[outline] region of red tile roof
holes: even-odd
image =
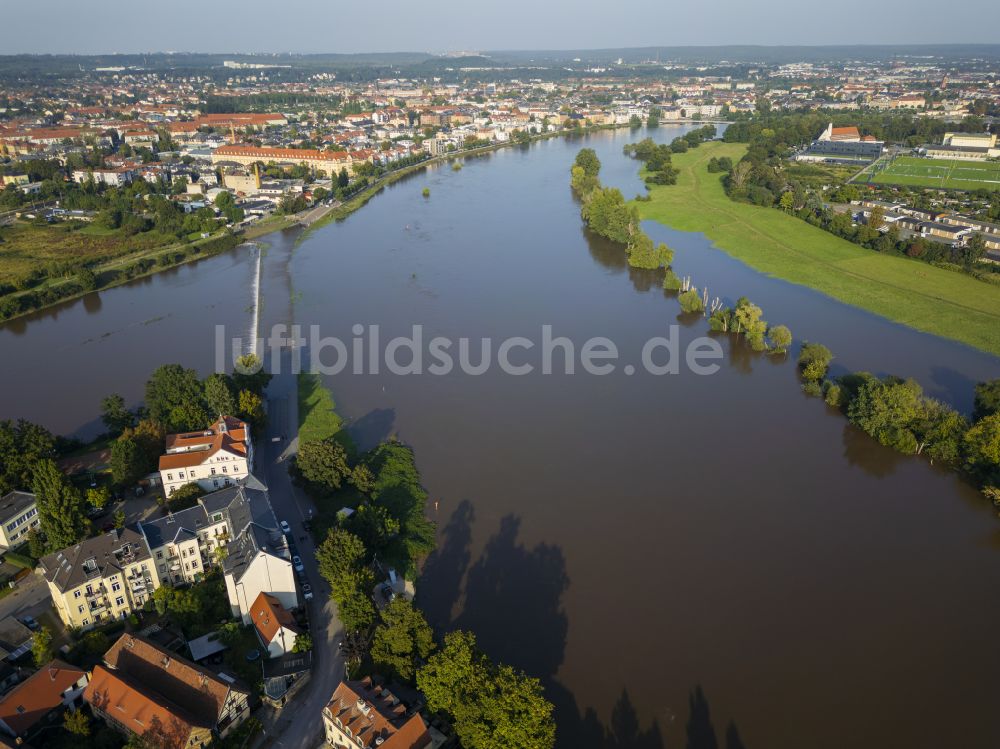
[[[22,735],[50,712],[61,704],[63,694],[81,679],[85,677],[86,673],[56,658],[11,691],[0,702],[0,718],[15,734]]]
[[[167,454],[161,456],[159,460],[159,471],[200,465],[209,457],[221,451],[225,451],[240,457],[245,457],[248,451],[247,444],[248,425],[235,417],[223,416],[206,430],[168,435],[166,439]]]
[[[94,668],[91,680],[84,692],[84,699],[96,709],[133,733],[145,736],[150,731],[159,734],[155,745],[170,749],[182,749],[187,746],[192,733],[197,727],[210,732],[212,724],[200,724],[181,709],[160,699],[155,699],[143,692],[141,687],[127,677],[116,673],[99,665]]]
[[[345,152],[325,151],[310,149],[301,149],[258,147],[243,145],[226,145],[215,149],[214,154],[220,156],[236,156],[249,157],[264,160],[304,162],[311,161],[348,161],[350,157]]]
[[[847,127],[834,127],[831,131],[831,139],[835,140],[840,139],[860,138],[860,134],[858,128],[853,126]]]
[[[353,736],[361,739],[366,746],[375,745],[375,738],[383,738],[380,749],[422,749],[430,743],[431,739],[422,718],[417,713],[407,719],[405,706],[393,698],[387,690],[373,684],[371,678],[367,677],[360,681],[344,681],[338,686],[326,708],[333,716],[350,729]]]
[[[282,627],[286,628],[298,634],[300,630],[291,614],[283,607],[278,599],[262,591],[252,604],[250,614],[255,628],[264,643],[270,643]]]
[[[148,685],[149,689],[179,707],[200,724],[214,725],[218,722],[231,687],[215,674],[179,656],[135,635],[125,634],[105,653],[104,661],[109,667],[140,684]]]

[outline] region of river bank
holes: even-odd
[[[94,282],[84,286],[75,278],[65,278],[7,296],[2,299],[8,306],[0,310],[0,323],[47,309],[55,305],[76,299],[93,292],[107,289],[208,257],[238,245],[240,239],[253,240],[294,227],[300,223],[297,215],[273,215],[235,232],[222,232],[197,240],[125,255],[93,267]],[[333,207],[317,220],[311,222],[300,236],[300,242],[314,231],[334,221],[341,221],[365,205],[382,190],[408,176],[435,164],[482,155],[504,148],[527,144],[513,140],[432,157],[413,165],[386,173],[373,183],[354,194],[342,204]],[[626,128],[629,124],[586,127],[578,130],[564,130],[530,136],[527,143],[560,137],[578,137],[588,133]]]
[[[858,246],[776,210],[732,201],[724,192],[719,174],[706,171],[710,158],[727,156],[736,161],[744,154],[745,145],[712,142],[673,157],[673,165],[680,171],[676,186],[651,186],[649,202],[636,202],[641,217],[681,231],[703,233],[715,246],[755,269],[790,282],[807,286],[841,301],[919,330],[960,341],[992,354],[1000,354],[1000,289],[963,275],[904,258],[883,255]]]
[[[89,280],[85,283],[77,276],[50,281],[28,290],[4,296],[1,301],[6,305],[0,317],[0,322],[7,322],[97,292],[109,289],[196,261],[208,258],[236,247],[241,241],[237,236],[225,230],[214,235],[193,241],[131,254],[105,262],[90,268]]]

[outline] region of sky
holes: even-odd
[[[353,52],[619,48],[624,47],[733,44],[792,45],[851,44],[996,43],[1000,4],[995,0],[956,0],[943,6],[926,0],[840,0],[822,3],[780,0],[502,0],[493,3],[470,0],[383,0],[376,2],[333,0],[179,0],[125,3],[120,0],[36,0],[4,4],[0,17],[0,54],[28,53],[243,52]],[[954,14],[956,23],[933,22]]]

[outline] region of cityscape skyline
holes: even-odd
[[[988,43],[996,39],[992,29],[1000,15],[995,5],[984,0],[969,0],[949,9],[982,22],[955,28],[955,38],[941,38],[949,30],[926,22],[931,10],[892,0],[875,8],[858,0],[843,2],[820,23],[791,0],[775,0],[765,8],[724,0],[707,13],[701,5],[671,7],[648,0],[630,0],[611,9],[595,0],[540,5],[514,0],[500,13],[471,9],[456,0],[440,0],[427,6],[392,2],[383,5],[377,19],[362,5],[333,9],[317,0],[308,0],[296,6],[290,27],[260,21],[275,10],[271,5],[255,0],[238,5],[223,3],[204,5],[184,0],[171,6],[171,14],[152,23],[146,16],[121,14],[117,7],[103,0],[85,6],[66,0],[42,0],[34,5],[8,7],[0,41],[7,54],[135,54],[154,50],[184,52],[253,50],[258,52],[353,53],[410,50],[555,50],[627,48],[661,45],[707,46],[745,44],[769,46],[795,45]],[[32,33],[40,17],[59,18],[42,37]],[[114,14],[111,28],[102,9]]]

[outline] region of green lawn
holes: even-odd
[[[986,189],[991,190],[1000,190],[1000,162],[983,162],[960,160],[929,159],[909,156],[899,156],[888,167],[874,175],[872,181],[878,183],[962,190]]]
[[[345,447],[349,446],[347,433],[343,429],[343,421],[335,410],[335,404],[331,394],[323,385],[319,375],[303,372],[298,375],[298,400],[299,438],[300,442],[319,441],[338,434],[338,439],[344,442]]]
[[[651,192],[652,202],[636,202],[643,219],[654,219],[681,231],[702,232],[723,250],[760,271],[799,284],[809,286],[839,300],[927,332],[955,339],[995,354],[1000,354],[1000,288],[957,273],[905,258],[882,255],[839,238],[780,211],[731,201],[724,193],[720,175],[707,172],[708,159],[727,155],[736,162],[744,153],[745,145],[713,142],[673,157],[673,164],[681,171],[676,186],[654,186]],[[692,279],[711,286],[712,279]]]

